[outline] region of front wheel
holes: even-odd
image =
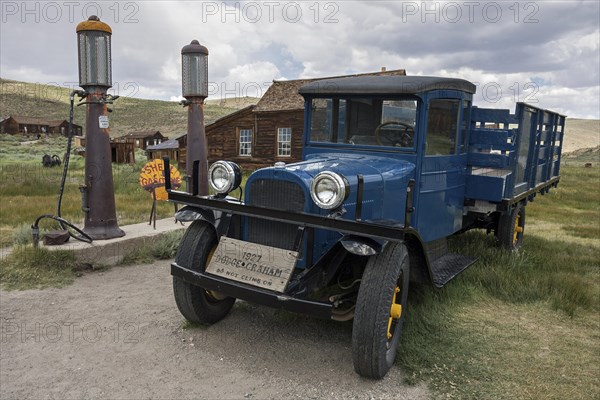
[[[175,300],[179,310],[184,317],[191,322],[205,324],[212,324],[224,318],[230,311],[236,299],[231,297],[227,297],[217,292],[209,291],[190,284],[177,277],[173,276],[173,288]],[[175,260],[178,265],[199,272],[203,272],[210,261],[218,243],[214,227],[205,221],[197,220],[192,223],[186,231],[180,243]]]
[[[518,250],[522,244],[523,240],[525,225],[525,204],[520,203],[509,212],[500,216],[498,223],[497,234],[497,241],[500,247],[512,251]]]
[[[391,243],[379,254],[370,258],[367,264],[361,281],[354,318],[352,336],[352,345],[354,369],[359,375],[370,378],[380,379],[385,376],[394,363],[405,317],[409,280],[409,256],[406,246],[402,243]]]

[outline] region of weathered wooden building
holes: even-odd
[[[111,161],[114,163],[122,163],[135,164],[135,152],[136,148],[133,142],[116,138],[110,138],[111,156]],[[86,153],[86,138],[83,136],[75,136],[73,145],[75,154],[85,157]]]
[[[117,138],[117,139],[126,141],[133,144],[136,148],[140,148],[144,150],[151,145],[156,145],[168,139],[164,136],[158,131],[142,131],[140,132],[132,132]]]
[[[304,99],[298,92],[299,88],[305,84],[317,80],[327,78],[274,81],[256,105],[249,106],[219,119],[206,127],[209,163],[223,159],[233,161],[246,169],[252,169],[272,165],[276,162],[281,161],[288,163],[299,161],[302,156],[302,143],[304,108]],[[383,68],[382,71],[359,75],[405,75],[405,69],[387,71]]]
[[[67,120],[51,120],[37,117],[19,116],[12,115],[5,118],[0,121],[0,133],[34,135],[47,133],[48,134],[56,134],[67,135],[69,124]],[[73,131],[74,135],[82,135],[82,126],[73,123]]]
[[[123,140],[116,138],[110,140],[111,152],[111,161],[114,163],[120,163],[135,164],[135,147],[134,143]]]
[[[48,121],[49,131],[50,134],[58,134],[66,136],[69,128],[69,122],[66,120],[52,120]],[[73,123],[73,135],[82,135],[82,127]]]
[[[171,139],[155,145],[151,145],[146,148],[146,154],[148,160],[157,159],[161,159],[164,157],[168,157],[173,162],[177,162],[179,157],[178,158],[179,148],[179,143],[176,139]]]

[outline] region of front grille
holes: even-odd
[[[305,198],[304,193],[301,187],[295,183],[281,180],[265,179],[257,179],[251,183],[250,190],[249,204],[254,206],[270,208],[287,211],[298,212],[304,211],[305,203]],[[248,218],[248,240],[251,242],[284,249],[293,250],[297,229],[296,225],[254,218]]]

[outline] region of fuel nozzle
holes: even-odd
[[[80,185],[79,188],[81,194],[82,210],[83,212],[88,213],[90,210],[88,200],[88,187],[85,185]]]

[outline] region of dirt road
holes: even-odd
[[[238,302],[229,317],[212,327],[184,329],[184,322],[173,300],[167,261],[154,264],[115,268],[104,273],[92,273],[80,278],[71,286],[61,289],[33,290],[14,292],[0,291],[0,399],[49,398],[59,399],[100,398],[138,399],[179,398],[325,398],[340,399],[359,398],[422,399],[431,397],[425,386],[403,386],[400,369],[394,367],[383,381],[371,381],[360,378],[353,372],[351,356],[351,325],[319,320]]]

